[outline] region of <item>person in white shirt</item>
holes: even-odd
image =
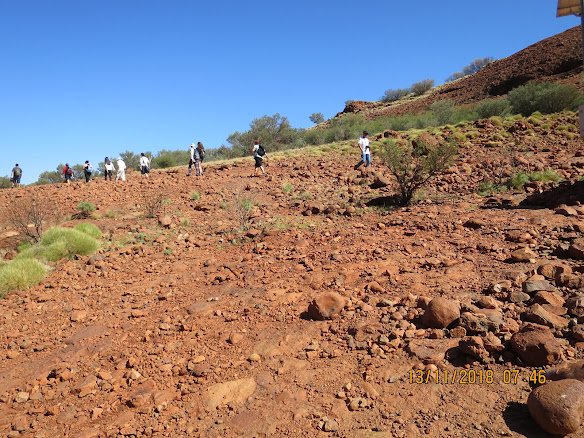
[[[264,176],[266,173],[263,162],[265,156],[265,149],[260,144],[259,140],[256,140],[252,149],[250,153],[254,155],[253,156],[255,161],[254,173],[250,176],[255,177],[259,168]]]
[[[197,148],[196,148],[194,143],[191,143],[190,148],[190,158],[187,176],[190,176],[192,172],[192,166],[195,165],[196,172],[196,176],[200,176],[200,170],[199,166],[200,158],[199,153]]]
[[[356,170],[363,164],[365,163],[365,167],[369,167],[371,164],[371,159],[370,142],[368,138],[368,132],[363,130],[363,136],[359,140],[358,144],[360,148],[361,152],[361,158],[360,162],[355,165],[354,168]]]
[[[148,158],[146,157],[144,153],[141,153],[140,162],[141,170],[141,174],[144,176],[149,177],[150,167],[150,162]]]
[[[104,164],[104,171],[105,181],[107,181],[109,176],[109,180],[112,181],[112,179],[114,168],[113,164],[111,162],[108,157],[105,157]]]
[[[125,173],[126,167],[125,163],[120,156],[117,160],[117,162],[118,168],[116,178],[116,183],[120,178],[122,181],[126,181]]]

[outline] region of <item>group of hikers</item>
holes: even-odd
[[[190,157],[187,176],[191,176],[193,164],[195,168],[195,176],[203,176],[203,170],[202,163],[205,158],[205,149],[202,143],[199,141],[195,147],[195,143],[191,143],[190,148]],[[250,152],[253,156],[255,162],[254,171],[251,177],[255,177],[261,169],[262,176],[266,174],[264,160],[268,161],[265,148],[260,144],[259,140],[255,140],[254,145]],[[363,131],[363,134],[358,143],[361,153],[361,159],[354,167],[355,171],[363,164],[368,168],[371,164],[371,155],[370,144],[367,131]],[[126,181],[126,165],[122,157],[116,158],[117,170],[115,181]],[[105,157],[104,164],[104,177],[106,181],[112,181],[114,171],[116,170],[112,162],[109,157]],[[139,161],[142,176],[148,178],[150,171],[150,159],[142,152]],[[13,189],[16,184],[19,188],[22,175],[22,170],[17,163],[11,172],[10,179]],[[67,162],[62,171],[65,183],[69,183],[74,176],[74,171]],[[93,166],[86,160],[82,168],[86,182],[90,181],[93,170]]]

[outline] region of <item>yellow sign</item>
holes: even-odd
[[[581,11],[581,0],[558,0],[557,17],[560,17],[568,15],[580,15]]]

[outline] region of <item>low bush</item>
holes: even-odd
[[[487,100],[483,101],[476,105],[474,109],[476,111],[478,118],[490,118],[496,116],[505,117],[511,114],[511,108],[509,103],[506,98],[500,98],[496,100]]]
[[[381,96],[380,100],[387,103],[396,101],[406,96],[412,92],[413,91],[409,88],[404,88],[406,89],[390,89],[386,90],[383,96]]]
[[[88,223],[82,223],[75,226],[74,229],[82,232],[86,234],[87,234],[95,239],[101,239],[102,235],[102,233],[100,229],[96,226],[92,224]]]
[[[99,242],[89,235],[78,230],[59,227],[53,227],[44,234],[40,242],[41,249],[39,256],[48,260],[55,261],[65,258],[71,258],[75,255],[90,255],[96,252],[100,247]]]
[[[83,201],[78,204],[77,209],[82,213],[88,216],[93,212],[97,209],[96,208],[94,204],[88,201]]]
[[[380,154],[382,159],[396,179],[400,192],[400,205],[407,205],[411,202],[416,191],[425,185],[435,176],[449,165],[457,152],[456,144],[452,141],[443,142],[435,146],[431,146],[421,141],[408,141],[406,145],[401,142],[388,140],[384,144]]]
[[[520,114],[527,117],[537,111],[546,114],[576,109],[578,104],[582,102],[583,98],[582,94],[573,86],[545,82],[543,83],[531,83],[515,88],[508,93],[507,98],[513,113]]]
[[[0,267],[0,298],[4,297],[10,291],[18,289],[26,289],[40,283],[47,273],[47,267],[38,261],[33,259],[16,259]]]
[[[433,88],[434,84],[434,80],[432,79],[425,79],[421,81],[413,84],[411,87],[412,92],[416,95],[421,95]]]

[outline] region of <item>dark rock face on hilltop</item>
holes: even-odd
[[[452,100],[459,104],[471,103],[485,99],[496,98],[507,93],[512,89],[534,80],[539,82],[547,81],[571,84],[580,87],[578,75],[582,70],[582,43],[580,25],[564,32],[536,43],[509,57],[495,61],[474,74],[436,88],[419,99],[401,104],[385,104],[378,102],[352,101],[346,107],[342,113],[365,112],[367,117],[374,117],[391,114],[400,115],[413,112],[420,112],[426,110],[433,102],[441,100]]]

